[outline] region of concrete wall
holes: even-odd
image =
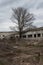
[[[0,38],[3,39],[4,37],[8,37],[9,38],[11,34],[14,34],[14,32],[0,32]]]
[[[26,33],[23,34],[22,37],[25,36],[26,35],[26,38],[39,38],[43,38],[43,31],[39,30],[41,31],[30,31]],[[28,37],[29,35],[30,37]],[[32,36],[30,36],[30,35],[31,35]],[[35,36],[36,36],[37,37],[35,37]],[[24,37],[24,38],[25,38],[25,37]]]

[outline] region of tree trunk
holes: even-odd
[[[23,29],[19,28],[19,36],[20,40],[22,36],[22,30]]]
[[[22,35],[21,31],[19,35],[20,37],[21,40]]]

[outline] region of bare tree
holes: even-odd
[[[19,34],[20,38],[21,38],[23,30],[27,27],[31,25],[33,22],[32,23],[33,17],[33,15],[28,12],[27,9],[21,7],[17,7],[19,8],[13,9],[12,8],[13,12],[11,19],[16,25],[13,29],[17,28],[15,29],[19,31]]]

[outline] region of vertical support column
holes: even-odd
[[[34,38],[34,34],[32,34],[32,38]]]
[[[41,36],[42,38],[42,34],[41,32]]]

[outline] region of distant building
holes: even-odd
[[[22,38],[29,39],[33,39],[34,37],[34,39],[38,38],[40,38],[38,39],[43,38],[43,27],[39,27],[41,28],[33,28],[25,29],[27,30],[23,31]],[[10,32],[0,32],[0,38],[3,39],[5,37],[9,38],[10,36],[14,36],[18,38],[19,36],[18,32],[14,33],[16,32],[12,31]]]
[[[14,32],[12,31],[8,32],[0,32],[0,39],[7,38],[11,38],[9,37],[14,36]]]
[[[24,35],[23,33],[22,38],[43,38],[43,27],[39,27],[41,28],[37,28],[31,29],[33,28],[30,29],[26,29],[28,30],[24,31]]]

